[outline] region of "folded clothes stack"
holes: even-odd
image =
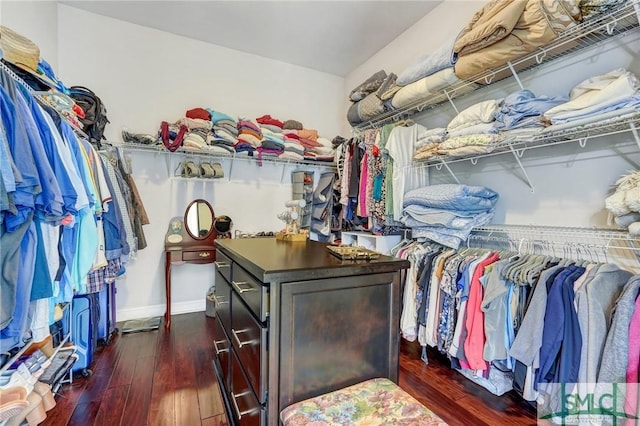
[[[408,191],[404,197],[402,222],[408,227],[412,229],[412,236],[420,241],[430,240],[449,247],[457,249],[461,243],[467,239],[473,227],[482,225],[487,223],[492,219],[499,196],[496,192],[486,187],[450,184],[442,184],[423,187]]]
[[[265,156],[276,157],[283,153],[285,149],[283,131],[283,122],[268,115],[264,115],[255,119],[258,124],[263,137],[259,153],[260,157]]]

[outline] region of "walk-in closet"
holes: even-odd
[[[424,425],[640,424],[640,0],[340,1],[57,1],[3,0],[0,11],[0,426],[69,425],[177,426]]]

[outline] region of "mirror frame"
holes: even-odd
[[[213,209],[209,202],[203,199],[193,199],[187,207],[185,211],[183,221],[184,225],[183,225],[188,235],[193,239],[199,241],[207,240],[215,231],[214,227],[215,217]],[[206,205],[211,215],[211,224],[208,231],[205,235],[194,235],[191,231],[189,227],[188,218],[187,217],[192,206],[196,205],[195,209],[199,209],[198,203],[202,203]],[[199,218],[199,210],[197,214]]]

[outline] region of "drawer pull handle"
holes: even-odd
[[[244,341],[245,342],[239,340],[238,334],[240,333],[247,332],[244,330],[236,331],[236,330],[232,328],[232,335],[236,341],[238,345],[239,348],[241,348],[246,345],[250,345],[252,344],[252,340]]]
[[[230,351],[229,350],[228,348],[219,349],[218,347],[218,343],[222,343],[226,342],[224,340],[220,341],[215,341],[214,339],[213,344],[214,342],[214,348],[216,355],[220,355],[218,354],[223,353]]]
[[[230,264],[226,262],[222,262],[216,261],[214,263],[217,268],[226,268],[230,267]]]
[[[220,297],[220,298],[214,295],[213,297],[214,301],[214,304],[217,306],[227,304],[229,304],[229,301],[221,301],[222,297]]]
[[[211,256],[211,252],[201,252],[197,255],[202,258],[206,258]]]
[[[231,391],[231,397],[238,420],[240,420],[241,419],[243,415],[247,415],[252,413],[256,411],[258,407],[251,408],[247,410],[241,412],[239,409],[236,398],[241,397],[247,395],[250,391],[246,391],[239,394],[235,394]]]
[[[242,294],[246,292],[257,291],[257,288],[254,287],[249,283],[245,281],[232,281],[232,284],[237,291]],[[243,286],[245,287],[240,287]]]

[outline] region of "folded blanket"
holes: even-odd
[[[382,84],[387,77],[385,70],[380,70],[371,76],[351,91],[349,98],[352,102],[357,102],[363,99],[368,95],[376,91]]]
[[[457,131],[463,128],[482,123],[486,123],[494,121],[494,113],[498,110],[501,100],[502,99],[493,99],[474,104],[458,113],[449,123],[447,126],[447,130],[449,133]]]
[[[595,124],[599,126],[611,124],[634,117],[638,119],[640,112],[640,108],[636,107],[633,107],[610,111],[570,121],[552,125],[543,129],[541,133],[545,134],[552,133],[554,134],[566,132],[570,133],[578,130],[585,129]]]
[[[410,227],[416,227],[428,225],[433,226],[442,226],[455,229],[469,229],[486,223],[493,216],[494,210],[492,209],[478,214],[474,214],[467,212],[456,212],[447,210],[431,208],[419,205],[409,205],[403,209],[403,217],[401,221]]]
[[[446,138],[447,134],[447,128],[434,128],[425,131],[418,134],[416,142],[414,146],[417,148],[433,143],[437,143],[441,142]]]
[[[414,204],[435,208],[446,209],[456,211],[473,212],[480,213],[488,210],[494,207],[499,197],[498,193],[486,187],[464,185],[450,184],[441,184],[423,187],[408,191],[404,196],[403,207]]]
[[[394,73],[390,73],[376,92],[377,97],[383,101],[390,100],[401,87],[396,83],[397,77]]]
[[[505,1],[501,0],[492,0],[473,16],[469,23],[465,26],[459,34],[453,46],[453,52],[461,56],[477,51],[502,39],[508,35],[515,27],[524,11],[528,1],[524,0]]]
[[[494,134],[498,132],[495,128],[495,122],[490,122],[488,123],[480,123],[466,127],[462,127],[452,131],[448,132],[448,138],[454,138],[462,136],[467,136],[477,134]]]
[[[475,18],[467,25],[454,45],[454,52],[458,52],[458,59],[454,66],[456,75],[461,79],[468,80],[482,72],[504,66],[508,61],[518,58],[553,40],[559,33],[576,24],[575,12],[579,15],[579,11],[575,6],[575,2],[559,0],[533,0],[523,1],[519,0],[511,1],[493,0],[484,8],[502,8],[509,13],[504,21],[494,19],[490,12],[482,14],[482,24]],[[573,45],[569,44],[563,47],[569,49]],[[508,70],[503,70],[505,75],[510,74]],[[501,79],[503,73],[497,73]]]
[[[586,117],[608,111],[633,106],[640,105],[640,83],[634,74],[624,69],[617,69],[608,73],[592,77],[580,83],[571,90],[568,102],[561,104],[546,111],[544,117],[548,119],[554,124]]]
[[[396,81],[397,86],[405,86],[441,70],[447,68],[451,68],[455,62],[453,52],[454,37],[446,42],[439,48],[432,53],[421,56],[400,73]]]
[[[423,242],[427,240],[432,241],[447,247],[458,249],[461,243],[466,240],[465,234],[459,235],[462,233],[455,231],[451,232],[446,228],[442,228],[438,230],[435,230],[429,227],[417,227],[411,229],[412,237],[415,238],[419,242]]]
[[[459,80],[454,73],[452,68],[446,68],[401,88],[394,96],[391,101],[392,106],[398,109],[429,97],[433,93],[437,92]],[[473,90],[472,84],[464,87],[468,87]]]
[[[438,155],[438,149],[439,143],[430,143],[424,146],[423,146],[417,150],[414,155],[414,160],[425,160],[437,155]]]
[[[439,150],[445,151],[471,145],[482,146],[494,145],[501,140],[501,136],[494,134],[471,134],[473,135],[460,136],[447,139],[439,145]]]
[[[496,120],[495,125],[497,130],[504,130],[522,127],[522,122],[531,117],[539,117],[550,109],[567,101],[568,99],[564,97],[535,96],[530,90],[521,90],[506,96],[495,113],[494,116]],[[536,122],[540,123],[539,118]]]
[[[263,133],[267,131],[274,133],[282,134],[283,131],[282,128],[274,125],[266,124],[262,124],[261,123],[260,128]]]

